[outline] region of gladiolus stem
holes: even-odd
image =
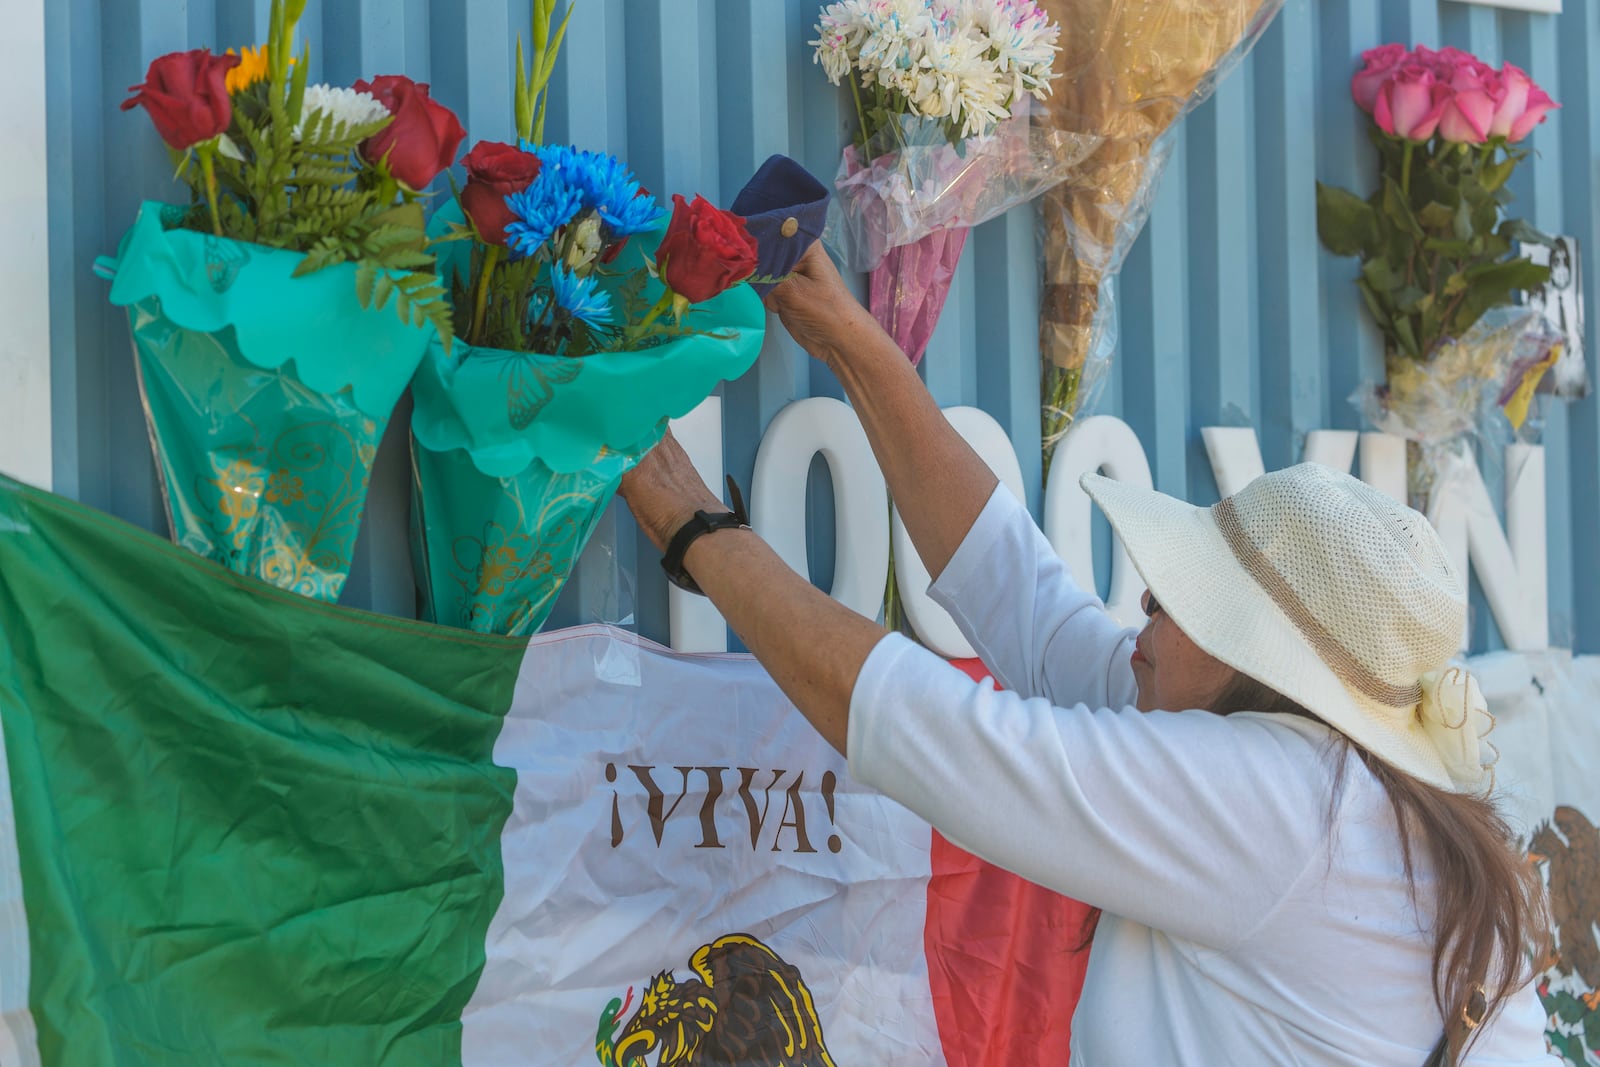
[[[470,339],[472,344],[482,344],[482,331],[485,317],[492,274],[498,265],[503,249],[498,245],[489,245],[478,277]]]
[[[207,191],[207,199],[215,236],[222,237],[223,233],[217,204],[218,198],[218,187],[215,174],[214,156],[216,148],[215,141],[200,144],[196,146]]]

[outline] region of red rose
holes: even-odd
[[[356,91],[369,93],[383,103],[394,117],[390,123],[360,146],[361,157],[372,165],[386,158],[389,174],[415,191],[424,188],[441,172],[453,163],[466,131],[448,108],[430,99],[428,86],[399,75],[376,76],[371,82],[357,81],[353,87]]]
[[[507,196],[526,190],[540,173],[541,161],[537,156],[510,144],[479,141],[463,160],[469,178],[459,197],[461,208],[485,242],[505,246],[507,242],[505,227],[516,218],[506,203]]]
[[[693,304],[708,300],[753,274],[757,265],[757,243],[741,217],[717,208],[698,194],[692,203],[674,193],[674,214],[656,253],[668,288]]]
[[[212,56],[207,48],[160,56],[150,64],[144,84],[130,87],[135,95],[122,103],[122,111],[141,105],[145,107],[164,142],[174,150],[185,151],[195,144],[213,139],[225,131],[231,123],[232,105],[226,86],[226,73],[242,61],[235,55]]]

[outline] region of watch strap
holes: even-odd
[[[728,476],[726,480],[733,511],[711,513],[700,509],[677,530],[669,542],[660,564],[670,580],[677,587],[694,594],[705,595],[684,567],[684,557],[691,544],[701,536],[723,529],[749,529],[750,525],[742,494],[732,477]]]

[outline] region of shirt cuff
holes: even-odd
[[[912,691],[923,687],[941,670],[950,671],[958,681],[972,684],[968,677],[950,666],[945,660],[900,634],[890,633],[876,644],[861,667],[851,694],[847,732],[846,755],[850,773],[853,779],[886,792],[884,778],[893,765],[892,754],[895,730],[908,728],[907,716],[917,717],[917,704]]]

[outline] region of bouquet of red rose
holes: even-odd
[[[429,97],[428,88],[399,76],[382,76],[346,88],[308,83],[309,54],[292,59],[289,46],[305,0],[272,0],[267,46],[218,56],[203,49],[159,57],[123,108],[145,107],[190,191],[185,204],[145,204],[114,258],[101,261],[114,303],[128,308],[140,384],[175,541],[238,571],[322,600],[337,599],[349,570],[372,463],[389,416],[433,336],[449,342],[452,311],[429,252],[419,192],[453,162],[464,133],[454,115]]]
[[[425,618],[475,630],[520,635],[540,627],[624,472],[660,439],[668,418],[687,413],[723,379],[737,377],[756,359],[764,333],[764,309],[745,281],[758,268],[757,246],[741,219],[703,200],[674,196],[672,219],[620,161],[604,153],[536,143],[538,108],[523,93],[538,93],[551,58],[547,46],[536,48],[532,77],[519,71],[518,144],[479,142],[466,157],[467,183],[434,223],[460,335],[453,349],[432,345],[413,384],[413,544]]]

